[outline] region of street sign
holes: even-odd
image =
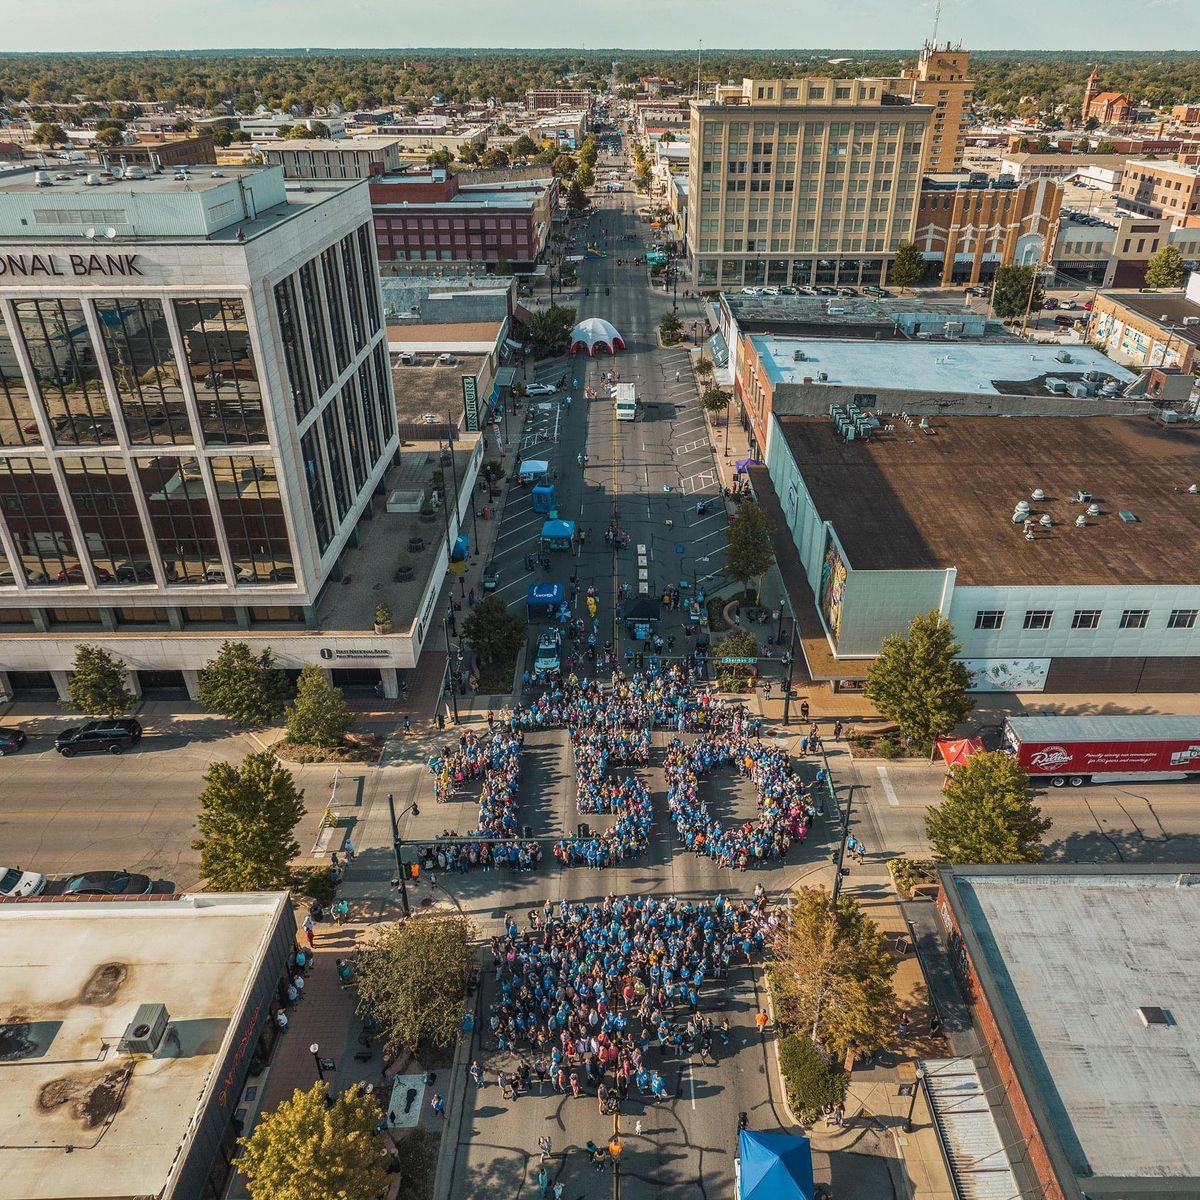
[[[758,661],[757,657],[718,657],[715,662],[725,665],[756,665]]]
[[[479,409],[476,377],[469,375],[461,376],[467,430],[476,433],[479,429]]]

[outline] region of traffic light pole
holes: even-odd
[[[405,870],[402,857],[403,840],[400,834],[393,793],[389,792],[387,798],[395,863],[401,898],[403,915],[406,919],[412,914],[406,885]],[[415,816],[420,814],[415,801],[400,812],[401,817],[411,811]]]
[[[792,612],[792,625],[788,657],[787,673],[784,688],[784,704],[782,724],[785,728],[789,725],[790,704],[792,688],[793,672],[796,648],[797,618],[795,612]]]

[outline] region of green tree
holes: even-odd
[[[124,135],[121,129],[114,126],[110,126],[98,130],[95,136],[95,144],[111,148],[122,145],[124,140]]]
[[[519,613],[511,611],[500,596],[489,595],[481,602],[471,607],[462,622],[463,637],[474,649],[483,664],[496,664],[514,660],[526,636],[527,622]]]
[[[589,188],[593,186],[595,182],[595,173],[593,168],[581,162],[575,178],[582,188]]]
[[[501,148],[490,148],[482,152],[480,159],[481,166],[491,169],[508,167],[510,162],[509,155]]]
[[[1184,272],[1184,262],[1180,251],[1175,245],[1167,244],[1154,254],[1148,263],[1145,275],[1145,286],[1157,288],[1178,288],[1182,284]]]
[[[577,160],[569,154],[563,153],[557,153],[551,163],[553,173],[561,179],[567,179],[573,177],[577,170]]]
[[[923,279],[926,269],[926,261],[914,243],[908,241],[900,243],[887,273],[888,282],[903,290],[917,285]]]
[[[1098,154],[1113,154],[1117,152],[1115,143],[1108,139],[1102,139],[1096,143],[1093,153]]]
[[[594,168],[598,159],[598,149],[596,141],[593,137],[588,137],[580,148],[578,155],[579,162],[581,166],[588,166]]]
[[[675,135],[669,130],[665,130],[659,137],[659,142],[663,144],[669,144],[675,141]]]
[[[896,723],[908,743],[923,746],[931,744],[933,738],[948,733],[972,711],[974,702],[965,690],[971,681],[968,669],[955,658],[962,646],[955,641],[953,627],[937,610],[912,617],[906,637],[893,634],[883,639],[879,653],[868,668],[865,693],[885,718]]]
[[[1053,153],[1053,148],[1049,135],[1043,134],[1037,137],[1035,145],[1035,152],[1041,154]]]
[[[374,1017],[380,1027],[386,1057],[421,1047],[445,1047],[453,1044],[460,1032],[466,984],[474,964],[473,940],[476,932],[470,921],[459,913],[427,912],[418,914],[396,924],[387,925],[356,954],[354,963],[359,1015]]]
[[[1032,266],[1011,264],[999,268],[996,274],[993,295],[993,309],[997,317],[1007,320],[1023,316],[1028,305],[1030,313],[1043,309],[1045,297],[1043,289]]]
[[[703,393],[701,399],[702,406],[706,412],[718,413],[727,409],[731,400],[730,392],[718,387],[709,387]]]
[[[63,127],[59,124],[51,122],[41,122],[34,127],[33,134],[34,142],[51,148],[67,143],[68,139]]]
[[[303,668],[298,681],[295,700],[285,713],[287,737],[291,743],[332,748],[340,744],[351,722],[351,715],[341,691],[333,685],[320,668],[310,665]]]
[[[481,153],[478,144],[473,142],[465,142],[459,149],[457,155],[457,160],[462,163],[470,165],[474,165],[480,163]]]
[[[330,1098],[326,1083],[317,1082],[306,1092],[296,1089],[292,1097],[261,1118],[250,1136],[238,1139],[244,1150],[236,1162],[237,1169],[246,1179],[250,1200],[310,1200],[318,1196],[365,1200],[385,1194],[390,1183],[386,1168],[392,1155],[386,1135],[377,1131],[380,1115],[379,1100],[358,1083]]]
[[[739,505],[736,517],[726,528],[726,568],[731,577],[746,585],[762,577],[775,560],[772,541],[772,526],[766,511],[754,501],[745,500]]]
[[[245,642],[224,641],[215,659],[208,662],[198,673],[198,699],[203,706],[245,726],[261,726],[269,724],[283,712],[289,688],[287,676],[275,666],[271,649],[265,648],[258,654],[253,654]]]
[[[863,912],[857,900],[843,892],[833,908],[828,892],[820,888],[799,888],[794,891],[789,923],[780,926],[768,969],[773,987],[778,1020],[787,1029],[808,1036],[813,1044],[835,1058],[842,1058],[851,1049],[869,1054],[888,1045],[894,1037],[898,1014],[892,980],[896,965],[882,930]]]
[[[453,161],[453,155],[448,149],[442,148],[430,152],[426,157],[426,162],[430,167],[437,168],[449,168]]]
[[[728,635],[718,643],[715,657],[718,676],[718,686],[722,692],[743,692],[749,690],[757,674],[757,664],[721,663],[720,658],[746,658],[757,659],[759,650],[756,635],[750,630],[738,630]]]
[[[948,863],[981,864],[1038,863],[1043,859],[1041,839],[1052,824],[1034,803],[1028,775],[1011,755],[999,751],[977,753],[953,768],[943,791],[943,799],[925,812],[926,831],[935,860]]]
[[[102,647],[83,643],[76,651],[71,674],[67,684],[68,701],[61,702],[64,707],[74,708],[94,717],[106,716],[111,717],[126,713],[134,704],[136,697],[127,684],[124,665]]]
[[[551,304],[546,308],[532,311],[525,323],[525,337],[533,346],[536,357],[563,353],[571,330],[576,323],[576,310],[570,306]]]
[[[652,170],[648,161],[642,159],[637,166],[634,173],[634,182],[639,191],[646,191],[649,187],[652,177]]]
[[[200,836],[192,845],[200,852],[200,874],[209,888],[219,891],[260,891],[286,887],[291,877],[291,861],[300,851],[293,833],[304,813],[303,791],[297,788],[292,775],[270,751],[251,754],[239,766],[223,762],[213,763],[204,775],[205,786],[200,795],[197,825]]]
[[[589,208],[590,201],[583,187],[577,178],[571,182],[567,192],[566,203],[569,212],[575,216],[580,216]]]
[[[212,126],[210,131],[212,136],[215,147],[220,148],[228,147],[232,142],[232,134],[228,127],[221,125]]]
[[[672,344],[678,340],[682,329],[682,323],[676,312],[667,312],[660,318],[659,329],[663,342],[667,344]]]
[[[788,1035],[779,1042],[778,1049],[779,1062],[792,1110],[806,1123],[814,1121],[826,1106],[836,1106],[844,1101],[849,1081],[846,1071],[815,1046],[809,1038]]]
[[[510,145],[509,154],[513,160],[525,160],[538,153],[538,146],[529,136],[522,134]]]

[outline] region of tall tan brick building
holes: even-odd
[[[952,47],[948,41],[944,46],[926,43],[920,53],[917,66],[903,72],[903,78],[912,81],[912,100],[918,104],[929,104],[934,106],[933,126],[926,150],[925,171],[946,172],[962,168],[969,106],[973,97],[974,81],[969,78],[969,53],[960,46]]]

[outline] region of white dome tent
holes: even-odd
[[[575,354],[582,349],[590,356],[594,356],[598,347],[603,348],[613,355],[619,350],[625,350],[625,344],[621,336],[612,324],[602,319],[594,317],[580,322],[571,331],[570,338],[569,353]]]

